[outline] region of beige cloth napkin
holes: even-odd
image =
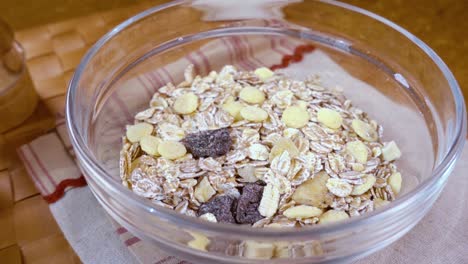
[[[72,188],[85,185],[83,179],[73,160],[73,152],[67,136],[63,122],[58,121],[57,131],[41,137],[21,147],[19,151],[29,173],[46,200],[51,203],[50,208],[59,225],[70,243],[84,263],[156,263],[160,264],[185,263],[174,256],[169,256],[153,246],[141,241],[122,227],[110,220],[92,195],[88,187]],[[391,246],[357,263],[468,263],[468,226],[468,212],[465,199],[468,199],[468,178],[463,176],[468,166],[468,153],[466,149],[458,165],[441,197],[425,219],[403,238]],[[199,72],[206,71],[206,58],[213,59],[218,51],[227,54],[225,49],[229,49],[231,63],[250,69],[265,65],[301,77],[301,73],[317,73],[326,77],[324,81],[329,85],[337,85],[350,87],[355,90],[367,86],[348,74],[324,53],[309,46],[294,42],[286,42],[280,38],[270,43],[252,41],[243,38],[227,39],[225,44],[216,41],[209,43],[198,51],[168,66],[169,68],[187,64],[187,60],[195,65]],[[158,70],[149,75],[139,76],[140,85],[161,85],[162,81],[155,81],[155,76],[163,76],[165,73]],[[394,109],[406,118],[402,122],[418,125],[418,116],[403,107]],[[351,98],[361,102],[371,108],[378,107],[374,101],[383,102],[379,99],[366,101],[361,98]],[[417,140],[404,145],[403,152],[407,148],[411,150],[411,144],[421,145]],[[374,98],[383,96],[371,91],[367,98]]]

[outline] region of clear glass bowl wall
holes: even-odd
[[[254,263],[261,260],[243,258],[239,243],[249,240],[267,243],[282,241],[294,245],[319,245],[320,249],[309,253],[302,252],[290,257],[297,263],[350,262],[383,248],[404,235],[427,213],[443,188],[463,145],[466,127],[465,107],[460,90],[451,73],[437,55],[418,39],[397,26],[373,14],[347,5],[330,1],[309,1],[285,4],[281,7],[269,7],[276,15],[280,9],[284,17],[266,19],[208,20],[205,11],[194,7],[190,1],[182,1],[150,9],[124,22],[101,39],[87,54],[80,65],[70,85],[67,103],[68,127],[78,160],[93,193],[108,213],[119,223],[139,237],[173,254],[194,262],[207,263]],[[159,87],[155,84],[145,88],[133,83],[142,74],[160,69],[213,41],[228,40],[235,35],[262,43],[280,38],[287,42],[315,46],[313,53],[320,54],[330,59],[345,72],[346,77],[338,77],[332,72],[320,72],[320,62],[316,63],[315,73],[321,73],[323,83],[328,86],[342,88],[347,96],[385,127],[384,139],[397,141],[404,155],[398,165],[404,177],[403,189],[398,199],[385,209],[342,223],[298,229],[261,230],[243,226],[210,223],[184,216],[158,206],[132,193],[120,184],[118,161],[125,125],[133,122],[132,115],[146,108],[153,92]],[[217,245],[217,250],[199,251],[186,246],[192,238],[188,231],[203,234]],[[210,66],[200,70],[201,75],[230,63],[226,51],[221,50],[208,58]],[[182,82],[183,68],[171,69],[171,76],[181,76],[174,83]],[[275,259],[275,263],[290,263],[291,259]],[[288,73],[294,76],[297,72],[291,66]]]

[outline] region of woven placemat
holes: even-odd
[[[21,162],[14,153],[17,147],[53,129],[62,122],[64,117],[65,95],[68,83],[85,52],[104,34],[119,23],[131,16],[164,1],[140,1],[140,3],[131,6],[93,14],[87,16],[35,27],[15,32],[15,37],[25,49],[27,66],[29,70],[33,84],[41,100],[34,114],[26,120],[23,124],[0,135],[0,224],[2,228],[0,235],[0,263],[82,263],[64,237],[50,212],[48,205],[39,194]],[[67,133],[62,129],[59,133]]]

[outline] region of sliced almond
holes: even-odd
[[[392,161],[397,159],[401,157],[401,152],[397,145],[394,141],[392,141],[388,143],[384,145],[384,146],[382,149],[382,155],[384,160],[387,161]]]
[[[189,114],[195,111],[198,107],[198,96],[191,92],[189,92],[178,97],[174,103],[173,107],[176,112],[180,114]]]
[[[216,223],[217,221],[216,216],[214,214],[210,213],[206,213],[200,216],[199,217],[199,218],[209,222],[213,222]]]
[[[272,217],[276,212],[278,208],[280,196],[280,191],[277,185],[276,185],[269,183],[264,188],[262,198],[259,205],[258,210],[261,215],[265,217]]]
[[[368,150],[365,144],[358,140],[350,142],[349,141],[346,145],[346,149],[347,153],[354,157],[356,161],[363,164],[367,162],[368,156]]]
[[[144,136],[143,136],[140,141],[140,146],[143,151],[150,155],[155,156],[159,156],[158,147],[159,145],[162,141],[163,140],[159,138],[154,136],[148,135]]]
[[[317,174],[311,179],[307,180],[296,189],[292,196],[292,200],[300,204],[311,205],[320,208],[324,208],[328,207],[330,202],[330,197],[326,194],[328,194],[328,189],[326,186],[327,181],[330,177],[327,173],[322,171]]]
[[[180,158],[184,156],[187,152],[186,148],[185,147],[182,143],[175,141],[163,141],[159,143],[158,148],[158,153],[163,157],[172,160]]]
[[[264,110],[261,108],[254,106],[247,106],[243,108],[242,108],[240,112],[241,116],[245,119],[249,121],[256,122],[261,122],[266,120],[267,118],[268,120],[268,113]]]
[[[207,202],[216,192],[212,186],[211,185],[207,177],[204,177],[198,184],[195,188],[194,195],[197,200],[202,203]]]
[[[276,141],[270,152],[269,159],[271,161],[276,157],[280,155],[286,150],[289,154],[290,158],[294,158],[298,156],[299,154],[299,150],[291,139],[286,137],[282,137]]]
[[[251,86],[247,86],[242,89],[239,94],[239,98],[244,101],[251,104],[259,104],[263,103],[265,99],[265,95],[263,92],[256,88]]]
[[[319,220],[319,224],[326,224],[333,223],[349,219],[349,216],[346,212],[342,211],[332,210],[328,210],[320,216]]]
[[[244,252],[243,250],[244,257],[252,259],[270,259],[273,257],[274,251],[275,246],[271,243],[262,242],[250,241],[245,241],[244,246]]]
[[[324,125],[330,128],[334,129],[338,129],[342,124],[342,118],[340,114],[336,111],[331,109],[325,108],[320,108],[317,113],[317,120]]]
[[[187,243],[188,246],[195,249],[203,251],[207,251],[206,247],[209,245],[210,241],[207,237],[199,233],[193,232],[189,232],[193,239]]]
[[[376,177],[370,174],[367,174],[364,178],[364,183],[359,185],[355,185],[351,194],[352,195],[361,195],[370,190],[376,181]]]
[[[300,219],[314,217],[320,216],[322,213],[322,209],[313,206],[303,205],[298,205],[300,206],[296,206],[289,208],[283,212],[283,216],[284,215],[289,218],[294,219]]]
[[[310,116],[306,109],[303,108],[298,106],[289,106],[283,113],[281,119],[283,123],[287,126],[291,128],[301,128],[305,126],[308,122],[310,118]]]
[[[260,80],[265,81],[270,78],[274,75],[274,72],[269,69],[265,67],[260,67],[262,68],[257,68],[254,72],[254,74],[258,76]]]
[[[153,132],[153,127],[151,124],[145,123],[137,123],[139,124],[132,125],[127,127],[126,136],[129,141],[133,143],[135,143],[140,141],[142,137],[149,135]]]
[[[330,192],[337,196],[341,197],[345,197],[351,194],[353,187],[347,182],[341,179],[335,178],[331,178],[327,180],[326,186]]]
[[[235,98],[231,97],[227,99],[222,106],[223,111],[224,110],[237,120],[242,120],[243,118],[240,113],[241,109],[245,107],[245,105],[238,101],[234,101],[234,99]]]
[[[396,194],[398,194],[400,191],[401,190],[402,178],[401,174],[399,172],[395,172],[387,179],[388,183],[391,187],[393,192]]]
[[[354,119],[352,122],[352,127],[356,134],[362,138],[363,139],[370,142],[376,141],[378,139],[378,135],[375,129],[369,124],[363,121],[358,119]]]

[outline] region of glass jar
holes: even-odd
[[[177,1],[150,9],[133,17],[116,27],[95,44],[82,60],[70,84],[66,106],[67,124],[79,163],[94,194],[105,209],[115,220],[137,236],[181,258],[200,263],[258,263],[262,261],[246,254],[246,244],[259,243],[264,247],[287,247],[287,253],[274,259],[274,263],[328,263],[351,262],[385,247],[401,237],[417,224],[430,209],[442,190],[463,147],[466,133],[466,115],[463,97],[456,81],[442,60],[426,45],[414,36],[391,22],[367,11],[342,3],[324,0],[320,1],[250,1],[244,5],[221,5],[215,1]],[[383,209],[340,223],[296,229],[263,229],[219,223],[212,223],[179,214],[138,196],[122,186],[119,176],[119,153],[125,126],[133,121],[133,115],[146,108],[153,92],[172,77],[175,84],[182,80],[184,66],[191,64],[190,56],[202,49],[212,51],[198,71],[203,74],[211,70],[219,70],[222,65],[231,63],[240,68],[249,68],[216,45],[233,37],[239,37],[248,42],[272,43],[280,38],[284,46],[293,43],[315,49],[310,56],[321,54],[309,67],[322,75],[322,81],[329,86],[340,86],[346,95],[386,128],[385,137],[395,139],[402,148],[403,158],[398,165],[404,177],[403,189],[398,199]],[[215,247],[202,251],[190,247],[186,244],[198,236],[205,238]],[[306,57],[284,54],[291,63],[285,71],[300,78],[301,72],[293,63]],[[150,72],[153,82],[146,85],[135,85],[139,77]],[[265,50],[260,48],[250,52],[253,57]]]
[[[8,130],[20,124],[32,114],[38,103],[38,97],[35,91],[28,71],[25,66],[25,59],[23,50],[19,43],[13,39],[13,32],[9,26],[5,22],[0,19],[0,121],[0,133]]]

